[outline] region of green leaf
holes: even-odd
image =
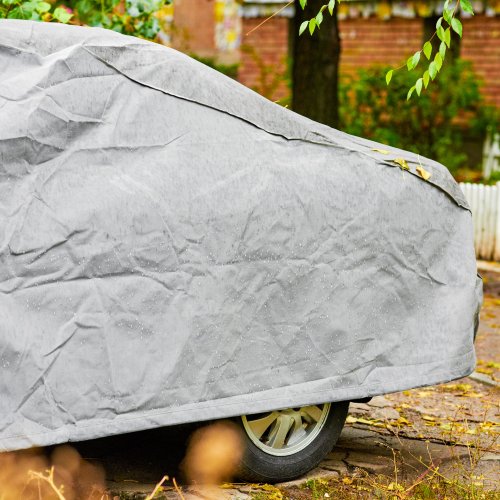
[[[435,57],[434,59],[435,65],[436,63],[437,71],[439,72],[441,68],[443,63],[443,59],[440,53],[438,52]]]
[[[418,96],[420,96],[422,89],[423,83],[423,79],[421,78],[419,78],[416,82],[415,86],[416,90]]]
[[[299,29],[299,35],[303,35],[302,34],[306,29],[308,27],[309,21],[305,20],[307,21],[302,22]]]
[[[441,16],[437,21],[436,24],[436,29],[439,29],[441,26],[443,19]]]
[[[442,43],[441,41],[439,49],[439,53],[440,53],[443,59],[444,60],[447,48],[446,49],[446,45],[443,41]]]
[[[444,40],[446,44],[448,47],[449,49],[451,42],[451,32],[450,28],[447,28],[444,33]]]
[[[73,15],[67,12],[64,8],[59,7],[54,10],[53,17],[62,23],[67,23],[73,16]]]
[[[23,16],[23,19],[28,19],[34,20],[38,17],[36,13],[37,2],[33,1],[24,1],[19,7],[22,12]]]
[[[392,78],[393,72],[393,70],[389,70],[386,74],[386,83],[388,86]]]
[[[333,11],[335,6],[335,0],[330,0],[328,4],[328,8],[330,15],[333,15]]]
[[[408,101],[411,97],[416,87],[414,86],[412,86],[409,90],[407,95],[407,99]]]
[[[438,72],[438,70],[435,62],[434,61],[430,63],[429,68],[429,74],[432,80],[434,80]]]
[[[416,51],[418,52],[415,52],[412,58],[413,67],[415,67],[417,66],[420,59],[421,52],[420,51]]]
[[[462,24],[459,19],[455,18],[453,18],[451,22],[452,29],[461,37],[462,37],[462,30],[463,32]]]
[[[414,68],[413,63],[413,56],[410,56],[407,60],[406,64],[407,66],[408,71],[410,71]]]
[[[318,27],[319,27],[323,20],[323,15],[321,11],[320,10],[316,16],[316,23]]]
[[[302,9],[304,10],[305,7],[307,3],[307,0],[300,0],[300,4]]]
[[[445,41],[445,31],[443,27],[441,26],[439,26],[436,31],[436,33],[438,37],[441,41]]]
[[[316,20],[315,18],[311,18],[309,22],[309,31],[311,35],[313,34],[316,27]]]
[[[469,14],[474,15],[474,13],[470,0],[460,0],[460,5],[463,11],[469,13]]]
[[[429,72],[430,71],[426,70],[423,75],[422,77],[423,83],[425,88],[427,88],[429,83]]]
[[[452,19],[452,11],[446,8],[443,11],[443,17],[446,22],[450,25],[451,25]]]
[[[48,3],[43,1],[41,1],[37,3],[37,7],[36,10],[40,13],[44,13],[49,11],[51,7],[52,6]]]
[[[424,44],[423,49],[423,51],[427,59],[429,60],[432,54],[432,44],[428,41]]]

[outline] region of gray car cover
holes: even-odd
[[[471,373],[475,363],[473,339],[482,288],[476,273],[471,215],[463,194],[445,167],[414,154],[348,135],[309,120],[271,102],[234,81],[170,48],[100,29],[8,20],[0,23],[0,451],[86,439],[192,421],[214,419],[295,406],[354,399],[448,381]]]

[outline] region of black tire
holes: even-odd
[[[268,453],[256,446],[246,431],[241,418],[239,420],[239,424],[243,430],[244,438],[244,450],[238,475],[240,479],[252,482],[275,483],[294,479],[305,474],[318,465],[325,456],[332,450],[340,435],[348,412],[349,402],[332,403],[327,417],[321,429],[315,438],[304,448],[290,455],[282,456],[276,456]]]

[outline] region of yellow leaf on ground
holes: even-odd
[[[435,421],[435,418],[431,416],[425,415],[423,415],[422,418],[427,421]]]
[[[387,486],[387,490],[390,491],[404,491],[404,487],[398,483],[392,482]]]
[[[427,397],[434,394],[433,391],[429,390],[425,390],[427,391],[419,391],[417,392],[417,396],[420,398]]]
[[[477,367],[476,370],[476,372],[482,373],[488,375],[492,375],[494,371],[492,368],[483,368]]]
[[[385,424],[382,423],[376,420],[370,420],[362,418],[358,418],[357,421],[357,423],[359,423],[372,426],[381,427],[385,427]]]
[[[353,482],[353,480],[352,479],[348,477],[344,477],[342,480],[343,483],[347,485],[351,485]]]
[[[417,173],[425,180],[428,180],[431,176],[432,174],[424,169],[422,166],[418,166],[416,169]]]
[[[479,393],[473,391],[469,392],[466,392],[458,396],[463,397],[476,398],[480,398],[484,397],[484,395],[483,393]]]
[[[479,423],[479,426],[484,429],[493,428],[500,426],[500,424],[496,422],[488,421],[483,422]]]
[[[372,151],[378,152],[385,155],[388,155],[390,152],[386,150],[374,148],[373,147]]]
[[[357,419],[356,418],[349,415],[349,417],[348,415],[345,422],[349,424],[353,424],[357,422]]]
[[[448,392],[453,392],[457,391],[460,392],[464,392],[468,391],[473,387],[469,384],[448,384],[450,385],[445,385],[441,387],[442,390]]]

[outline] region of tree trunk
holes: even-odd
[[[291,25],[292,33],[291,37],[293,60],[292,78],[293,82],[293,90],[292,107],[294,111],[317,121],[333,127],[338,127],[338,69],[340,53],[340,42],[337,17],[337,5],[331,17],[326,10],[320,29],[316,28],[312,37],[307,30],[299,37],[299,28],[302,22],[315,16],[324,4],[325,0],[308,0],[307,7],[303,11],[298,0],[295,0],[296,13]]]

